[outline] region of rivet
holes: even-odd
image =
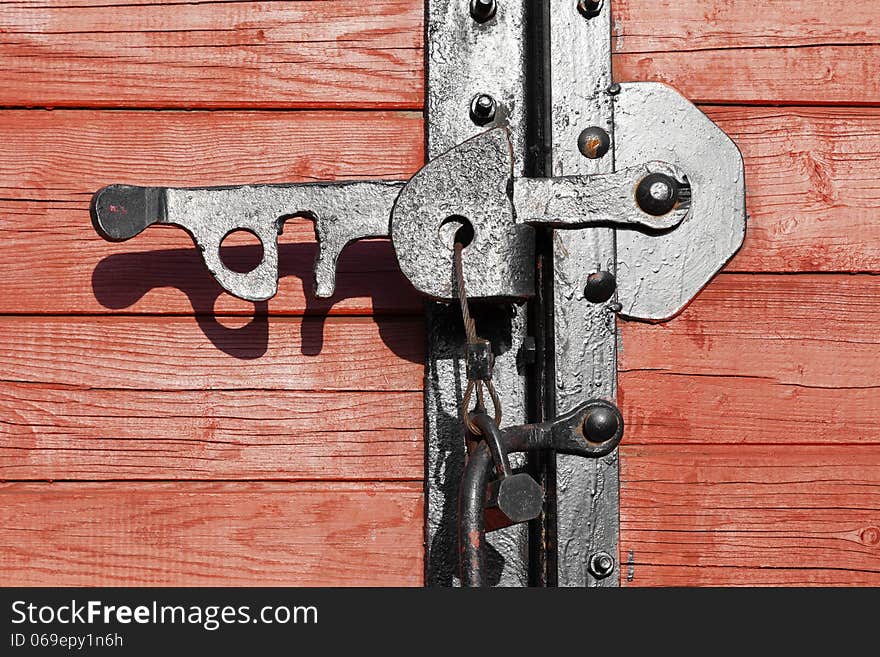
[[[588,569],[591,575],[597,579],[602,579],[606,578],[612,574],[614,570],[614,558],[608,553],[604,551],[599,551],[590,556],[588,565]]]
[[[584,435],[588,441],[598,444],[606,442],[615,436],[620,428],[620,421],[617,413],[613,410],[605,406],[598,406],[590,411],[583,423],[583,431]]]
[[[477,125],[483,126],[491,122],[495,119],[497,104],[494,98],[487,94],[477,94],[472,100],[470,110],[470,115],[473,122]]]
[[[676,207],[679,197],[679,184],[674,178],[662,173],[651,173],[643,178],[639,183],[636,189],[636,202],[645,213],[655,216],[660,216],[666,214]]]
[[[615,277],[611,272],[605,271],[600,271],[592,273],[588,276],[584,290],[584,297],[589,301],[593,303],[602,303],[609,300],[614,294],[616,287],[616,281]]]
[[[577,9],[585,18],[589,19],[598,16],[601,12],[603,4],[603,0],[579,0],[577,4]]]
[[[596,126],[584,129],[580,134],[578,138],[578,147],[581,153],[586,157],[590,159],[597,159],[602,157],[608,152],[611,143],[609,134],[603,129]]]
[[[496,0],[471,0],[470,7],[470,13],[475,22],[482,23],[486,22],[495,16],[497,9]]]
[[[613,96],[620,94],[622,89],[620,83],[612,83],[606,90],[606,94]]]

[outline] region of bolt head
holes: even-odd
[[[618,432],[620,428],[620,419],[619,414],[612,409],[606,406],[597,406],[589,413],[584,421],[583,430],[584,435],[587,440],[593,443],[603,443],[613,438]]]
[[[475,22],[482,23],[486,22],[495,16],[497,9],[497,5],[496,0],[471,0],[470,7],[470,13]]]
[[[606,89],[606,93],[612,96],[615,96],[620,94],[622,90],[621,84],[617,83],[613,83]]]
[[[582,131],[578,139],[578,147],[582,155],[590,159],[597,159],[602,157],[607,153],[610,148],[611,142],[609,134],[603,129],[596,126],[592,126]]]
[[[584,290],[584,295],[587,300],[593,303],[602,303],[611,299],[614,294],[616,287],[616,280],[614,275],[607,271],[600,271],[591,274],[588,276]]]
[[[585,18],[589,19],[598,16],[601,12],[603,4],[603,0],[579,0],[577,4],[577,9]]]
[[[472,121],[477,125],[483,126],[493,121],[495,118],[497,110],[497,104],[494,98],[487,94],[478,94],[472,99],[470,113]]]
[[[515,473],[489,483],[487,505],[496,508],[509,523],[515,524],[532,520],[540,515],[543,505],[543,489],[528,473]]]
[[[588,565],[588,569],[591,575],[597,579],[603,579],[611,575],[614,569],[614,558],[607,552],[601,551],[591,555]]]
[[[678,182],[672,177],[662,173],[651,173],[641,180],[636,189],[636,201],[642,211],[653,216],[660,216],[666,214],[675,208],[679,198],[680,187]]]

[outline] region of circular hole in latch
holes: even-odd
[[[441,240],[451,251],[457,243],[461,243],[465,248],[472,243],[474,236],[474,228],[470,221],[465,217],[458,215],[453,215],[446,218],[441,224],[438,231]]]
[[[222,263],[233,272],[246,273],[252,271],[260,265],[264,255],[262,242],[256,234],[246,229],[233,229],[221,241],[219,252]]]

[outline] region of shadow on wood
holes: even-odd
[[[231,328],[221,324],[215,311],[215,304],[224,291],[209,273],[196,248],[114,254],[101,260],[92,273],[92,287],[95,297],[105,308],[123,310],[133,305],[153,289],[171,286],[182,291],[190,301],[199,326],[209,340],[219,349],[236,358],[253,359],[261,357],[267,351],[269,334],[268,327],[269,302],[255,302],[251,321],[243,326]],[[417,295],[401,273],[396,274],[399,284],[380,286],[371,285],[363,276],[345,274],[344,262],[348,257],[374,261],[394,260],[392,247],[388,241],[371,241],[353,244],[345,250],[340,258],[340,274],[336,294],[327,300],[314,297],[312,268],[317,252],[317,245],[313,243],[279,244],[279,286],[286,284],[283,279],[293,276],[302,279],[306,292],[306,305],[302,327],[302,354],[318,355],[322,350],[325,319],[333,305],[348,297],[371,297],[372,305],[395,309],[396,313],[373,315],[385,342],[399,357],[412,359],[411,350],[397,348],[393,335],[386,336],[383,330],[384,318],[392,319],[395,314],[412,314],[412,308],[420,306]],[[259,260],[260,246],[236,246],[221,248],[223,260],[232,269]]]

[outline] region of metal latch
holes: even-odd
[[[427,299],[428,334],[426,397],[428,583],[437,584],[519,583],[589,585],[615,581],[617,472],[615,450],[623,434],[623,418],[616,404],[616,316],[659,322],[677,314],[741,246],[746,227],[743,159],[734,144],[711,120],[671,88],[657,83],[612,83],[610,76],[610,3],[569,0],[428,0],[426,26],[428,163],[408,181],[374,181],[181,189],[111,185],[94,194],[91,217],[99,234],[111,241],[127,240],[156,223],[177,225],[189,232],[214,278],[230,293],[253,302],[271,298],[278,289],[278,238],[288,217],[312,218],[319,250],[315,268],[315,295],[326,298],[334,294],[337,260],[347,244],[363,238],[390,237],[402,272]],[[228,234],[248,230],[262,242],[263,260],[249,272],[231,271],[220,259],[220,246]],[[467,301],[524,310],[472,321]],[[563,455],[592,459],[593,471],[572,464]],[[565,471],[566,486],[556,486],[557,461]],[[485,530],[496,530],[505,540],[483,541]],[[451,500],[449,483],[462,482],[458,500]],[[484,388],[495,406],[494,418],[485,406]],[[510,459],[521,452],[531,455],[524,462]],[[458,503],[457,521],[447,511]],[[464,318],[454,316],[460,302]]]
[[[286,218],[306,215],[314,220],[319,253],[315,266],[315,295],[326,298],[334,295],[337,259],[346,245],[361,238],[391,237],[401,270],[419,292],[440,302],[455,300],[452,278],[452,236],[465,222],[473,231],[464,273],[471,299],[524,300],[534,296],[534,227],[573,228],[604,225],[658,231],[674,228],[683,221],[690,207],[691,191],[686,175],[674,165],[663,162],[646,162],[615,173],[540,179],[514,177],[509,130],[499,126],[470,139],[428,163],[407,182],[354,182],[183,189],[110,185],[96,193],[92,203],[94,226],[109,241],[128,240],[155,223],[178,225],[191,234],[208,268],[225,290],[245,300],[260,301],[274,297],[278,286],[278,239]],[[245,274],[227,268],[220,257],[220,245],[228,234],[241,230],[252,233],[263,243],[263,261]]]

